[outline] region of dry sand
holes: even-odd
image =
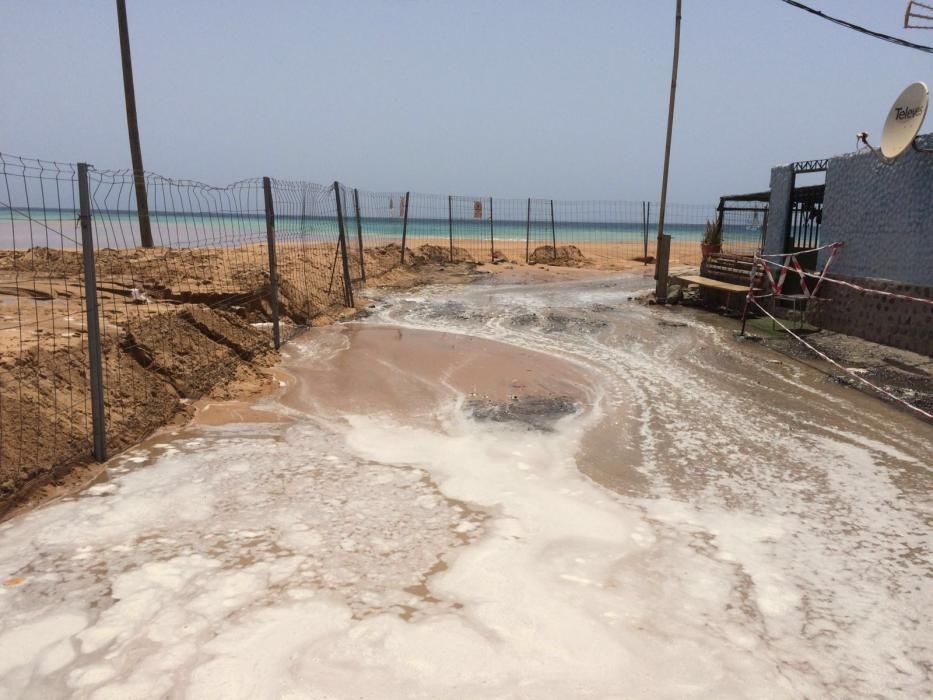
[[[108,453],[113,454],[135,443],[161,426],[191,416],[191,402],[206,397],[221,400],[253,396],[269,387],[268,369],[277,359],[270,346],[271,295],[266,247],[253,244],[236,248],[103,250],[97,252],[97,287],[101,318]],[[0,253],[0,514],[29,496],[42,500],[41,488],[65,481],[83,483],[87,474],[68,476],[74,468],[97,471],[88,461],[91,450],[91,413],[83,279],[79,252],[42,249]],[[365,298],[356,299],[357,309],[344,308],[341,274],[333,274],[334,246],[303,246],[281,245],[278,257],[280,311],[285,339],[303,326],[327,324],[365,306]],[[398,245],[364,250],[367,280],[399,288],[425,282],[464,279],[470,266],[426,266],[427,257],[401,265]],[[359,255],[350,251],[351,270],[359,270]],[[134,288],[145,294],[145,301],[133,301]]]

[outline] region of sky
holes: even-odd
[[[376,190],[567,199],[659,199],[673,42],[674,0],[470,1],[407,0],[385,1],[127,0],[143,158],[148,171],[220,185],[259,175],[346,184]],[[767,189],[772,165],[852,151],[857,131],[867,130],[877,142],[887,109],[904,86],[919,79],[933,85],[933,56],[854,33],[775,0],[684,0],[681,54],[668,200],[689,203],[717,202],[719,195]],[[0,152],[63,161],[87,161],[103,169],[130,165],[114,1],[0,0]],[[806,0],[820,10],[920,44],[933,44],[933,31],[902,29],[906,0]]]

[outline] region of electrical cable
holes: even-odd
[[[913,43],[900,38],[874,31],[861,26],[836,17],[831,16],[795,0],[779,0],[791,6],[805,11],[824,19],[839,25],[881,40],[901,46],[918,50],[933,54],[933,46],[929,46]]]

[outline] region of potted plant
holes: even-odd
[[[706,258],[712,255],[717,254],[721,251],[721,228],[718,221],[707,220],[705,224],[704,234],[701,243],[701,249],[702,257]]]

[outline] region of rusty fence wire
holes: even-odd
[[[223,397],[225,388],[250,379],[266,355],[310,325],[333,317],[356,303],[355,293],[402,265],[452,262],[592,265],[612,270],[654,260],[658,207],[652,202],[550,200],[360,190],[337,182],[328,185],[267,177],[244,180],[222,187],[146,173],[138,184],[132,172],[0,155],[0,503],[83,459],[99,458],[139,441],[193,401],[208,394]],[[718,214],[713,207],[669,204],[666,229],[675,238],[671,262],[699,263],[703,225]],[[727,213],[723,243],[743,252],[758,246],[751,231],[760,213]],[[142,247],[136,193],[137,185],[145,186],[153,246]]]
[[[7,496],[41,472],[66,462],[73,455],[90,453],[92,425],[89,394],[87,329],[83,269],[79,262],[81,250],[78,226],[78,185],[76,165],[16,157],[0,154],[0,341],[0,498]]]

